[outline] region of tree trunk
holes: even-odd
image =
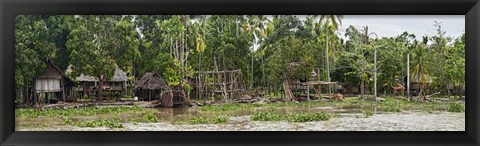
[[[253,78],[254,74],[253,76],[254,68],[254,64],[253,66],[254,59],[253,58],[254,54],[253,56],[254,50],[252,47],[251,63],[251,77],[250,88],[253,88],[253,81],[254,83]]]
[[[292,92],[289,86],[289,84],[288,79],[285,79],[283,83],[283,85],[285,96],[285,100],[288,102],[295,100],[293,99],[294,97]]]
[[[32,84],[33,86],[32,87],[33,101],[34,103],[38,103],[38,97],[36,91],[36,79],[35,77]]]
[[[374,56],[374,95],[376,101],[377,95],[377,49],[375,49]]]
[[[361,98],[363,98],[364,97],[365,89],[364,77],[365,73],[365,61],[362,61],[362,69],[361,84]]]
[[[325,48],[326,52],[325,50],[326,55],[325,53],[326,59],[326,63],[327,73],[326,71],[327,77],[327,81],[330,82],[330,67],[328,51],[329,38],[328,29],[326,32],[327,36],[326,34],[326,50]],[[329,83],[328,88],[328,93],[331,94],[332,90],[331,92],[331,87]]]
[[[449,84],[448,80],[446,86],[447,97],[451,97],[450,96]]]
[[[408,52],[407,57],[407,84],[406,82],[407,90],[407,96],[408,100],[411,100],[410,93],[410,71],[409,73],[410,69],[410,65],[409,63],[410,59],[409,55],[410,56]]]
[[[99,84],[97,90],[98,94],[97,92],[97,95],[99,99],[99,100],[103,100],[103,79],[101,75],[99,78]]]
[[[261,59],[262,63],[262,78],[264,90],[264,93],[266,93],[265,86],[266,86],[265,75],[265,69],[263,55],[262,57],[262,61]]]

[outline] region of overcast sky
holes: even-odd
[[[434,27],[434,21],[438,21],[441,22],[442,28],[446,33],[446,36],[454,37],[455,38],[460,36],[464,32],[465,28],[465,15],[345,15],[342,21],[342,27],[340,28],[340,32],[344,38],[345,29],[352,25],[359,29],[363,26],[368,25],[369,32],[374,32],[380,37],[389,37],[396,36],[406,31],[407,31],[416,35],[417,39],[425,35],[431,36],[436,35],[436,27]]]
[[[422,36],[432,36],[436,35],[436,28],[434,25],[434,21],[441,22],[442,29],[446,32],[445,36],[456,38],[460,36],[464,32],[465,28],[465,15],[344,15],[344,17],[342,20],[342,25],[339,30],[340,36],[345,39],[347,39],[344,34],[346,29],[351,25],[358,29],[362,29],[362,26],[368,25],[369,32],[375,32],[379,38],[386,37],[392,37],[397,36],[401,34],[406,31],[414,34],[418,40],[422,40]],[[297,15],[301,20],[305,19],[306,15]]]

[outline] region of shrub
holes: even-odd
[[[158,116],[153,115],[155,114],[149,113],[140,118],[136,118],[131,121],[137,122],[141,122],[150,123],[157,122],[159,121],[157,117]]]
[[[458,103],[451,103],[448,108],[447,111],[452,112],[463,112],[464,110],[464,106],[462,104]]]
[[[285,117],[281,115],[274,114],[270,112],[259,112],[257,113],[256,113],[250,117],[252,119],[250,120],[257,121],[279,121],[283,119],[285,119]]]
[[[204,124],[208,123],[207,119],[205,117],[201,116],[196,116],[192,118],[187,121],[187,123],[192,124]]]
[[[78,127],[102,127],[119,128],[123,128],[123,126],[120,121],[119,119],[115,118],[114,119],[98,120],[92,120],[86,121],[74,122],[69,119],[64,120],[64,123],[70,125],[74,125]]]
[[[322,112],[318,112],[316,113],[298,113],[292,114],[287,116],[287,120],[291,122],[301,122],[318,121],[325,121],[330,119],[330,115],[327,114]]]
[[[364,114],[367,118],[368,117],[373,116],[373,112],[369,111],[365,111]]]
[[[217,124],[226,123],[227,121],[227,117],[223,116],[215,116],[212,121],[212,123]]]
[[[322,121],[329,120],[331,117],[331,115],[322,112],[312,113],[302,113],[304,112],[295,113],[287,115],[280,115],[269,112],[258,112],[260,113],[256,113],[249,118],[254,121],[280,121],[285,120],[291,122],[301,122],[318,121]]]

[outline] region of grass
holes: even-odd
[[[299,122],[319,121],[324,121],[329,120],[332,116],[332,115],[325,113],[321,112],[311,113],[307,113],[301,112],[285,115],[276,114],[271,112],[257,112],[249,118],[253,121],[280,121]]]
[[[70,119],[67,118],[63,120],[66,125],[71,125],[79,127],[101,127],[118,128],[123,128],[123,126],[121,123],[120,119],[116,118],[111,119],[95,120],[81,121],[75,122]]]
[[[187,123],[192,124],[204,124],[208,123],[207,118],[203,116],[196,116],[192,118],[190,118],[187,122]]]
[[[71,125],[79,127],[103,127],[118,128],[122,128],[121,122],[127,122],[131,121],[136,122],[159,122],[158,118],[152,113],[157,110],[153,109],[143,108],[135,106],[114,106],[112,107],[84,107],[80,108],[60,109],[49,109],[41,110],[32,108],[26,109],[16,109],[16,118],[41,118],[39,117],[48,118],[57,118],[62,119],[63,123],[67,125]],[[111,117],[107,119],[99,119],[83,121],[76,121],[72,120],[73,117],[104,116],[110,117],[108,116],[115,115],[113,118]],[[128,114],[133,113],[143,115],[142,117],[122,120],[116,117],[121,114]]]
[[[284,115],[280,114],[276,114],[275,110],[280,107],[314,107],[327,106],[339,108],[359,108],[365,111],[357,117],[367,118],[374,115],[373,111],[378,112],[400,112],[404,110],[416,110],[425,111],[430,113],[434,111],[463,112],[465,106],[461,103],[425,103],[413,101],[407,101],[402,99],[388,97],[382,102],[378,102],[367,100],[352,98],[348,98],[344,101],[320,101],[316,100],[308,102],[302,102],[298,103],[292,102],[283,102],[259,104],[246,104],[234,103],[215,106],[204,106],[200,107],[200,112],[213,113],[205,116],[196,116],[186,119],[174,121],[175,123],[190,124],[220,124],[228,122],[228,115],[230,111],[245,110],[251,110],[257,108],[268,109],[263,112],[258,112],[250,116],[252,121],[280,121],[299,122],[318,121],[327,120],[336,115],[321,112],[315,113],[310,113],[298,112]],[[160,121],[154,113],[156,109],[143,108],[135,106],[116,106],[112,107],[89,107],[65,109],[47,109],[43,110],[33,109],[16,109],[16,118],[57,118],[62,119],[63,123],[68,125],[72,125],[80,127],[101,127],[122,128],[121,122],[148,123]],[[106,116],[110,119],[101,119],[85,121],[73,121],[71,117],[83,117],[94,116]],[[130,119],[118,119],[119,114],[132,113],[140,116]]]
[[[256,121],[278,121],[285,120],[285,115],[281,115],[275,114],[271,112],[259,112],[257,113],[256,113],[250,117],[251,120]]]
[[[180,124],[190,124],[194,125],[199,124],[220,124],[227,123],[228,119],[228,117],[223,115],[219,115],[211,117],[203,116],[195,116],[185,120],[178,120],[173,123]]]
[[[135,106],[117,106],[113,107],[85,107],[81,108],[59,109],[50,109],[40,110],[32,108],[26,109],[16,109],[16,117],[34,118],[43,117],[62,117],[83,116],[92,116],[97,115],[112,114],[119,113],[132,112],[139,113],[143,112],[148,111],[148,109]]]
[[[415,110],[431,112],[434,111],[444,111],[449,107],[448,103],[425,103],[413,101],[408,101],[404,99],[400,99],[391,97],[386,97],[385,101],[379,102],[354,98],[348,98],[344,101],[318,101],[318,100],[307,102],[308,101],[298,103],[292,102],[283,102],[260,104],[243,104],[235,103],[219,105],[210,105],[200,107],[201,111],[217,111],[217,112],[241,110],[252,109],[260,107],[268,108],[285,107],[302,107],[325,106],[331,106],[339,108],[342,107],[358,107],[364,109],[371,110],[375,109],[380,112],[400,112],[404,110]]]
[[[373,116],[373,112],[369,111],[365,111],[364,113],[365,117],[368,117]]]
[[[448,108],[447,111],[452,112],[464,112],[464,106],[462,104],[458,103],[450,103]]]
[[[230,111],[244,109],[249,109],[257,107],[261,107],[265,105],[259,104],[246,104],[232,103],[230,104],[226,104],[214,106],[210,105],[201,107],[200,111]]]
[[[146,114],[142,117],[137,118],[133,118],[131,121],[135,122],[144,123],[151,123],[158,122],[159,120],[157,116],[156,116],[152,113],[148,113]]]
[[[215,116],[212,121],[212,123],[217,124],[227,123],[228,119],[228,117],[224,116]]]

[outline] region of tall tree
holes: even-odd
[[[104,82],[112,78],[116,67],[116,63],[113,55],[115,50],[114,31],[113,29],[117,23],[118,17],[111,16],[85,15],[76,17],[76,25],[68,37],[67,46],[70,50],[70,60],[74,76],[82,74],[93,76],[98,78],[99,82],[97,90],[99,99],[103,101],[103,86]]]
[[[339,26],[341,26],[341,20],[343,19],[343,15],[322,15],[319,20],[319,24],[321,22],[323,22],[325,27],[327,28],[330,26],[334,31],[338,30]],[[330,76],[330,63],[328,55],[329,53],[329,29],[326,29],[326,41],[325,56],[326,60],[327,76],[327,81],[329,82],[331,81]],[[331,93],[331,86],[329,86],[329,93]]]

